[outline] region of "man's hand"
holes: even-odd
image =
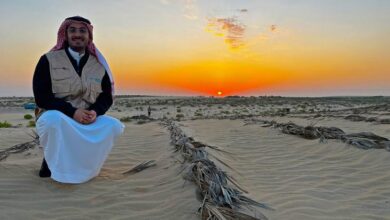
[[[88,111],[90,110],[81,109],[77,109],[73,116],[73,119],[82,124],[89,124],[93,123],[96,119],[97,113],[93,110]]]
[[[89,110],[91,111],[86,110],[86,117],[82,119],[85,121],[85,124],[90,124],[96,121],[97,113],[93,110]]]

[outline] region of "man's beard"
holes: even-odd
[[[82,44],[84,45],[71,44],[73,45],[69,44],[69,47],[73,50],[77,52],[84,52],[86,50],[87,46],[88,45]]]
[[[86,50],[86,46],[69,46],[71,49],[77,52],[84,52]]]

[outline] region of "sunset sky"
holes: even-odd
[[[331,96],[338,95],[390,95],[390,1],[386,0],[189,0],[144,0],[86,1],[66,0],[62,1],[44,0],[0,0],[0,96],[32,96],[32,77],[35,66],[40,57],[54,46],[59,25],[67,17],[79,15],[89,18],[94,26],[94,42],[106,57],[114,74],[117,94],[182,95],[229,95]]]

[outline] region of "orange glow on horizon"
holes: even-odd
[[[37,19],[28,20],[24,17],[35,17],[36,11],[46,5],[45,1],[37,1],[32,4],[22,4],[18,1],[6,1],[1,7],[6,9],[2,14],[7,22],[0,23],[3,30],[7,30],[12,26],[15,30],[1,32],[0,75],[2,79],[0,95],[9,96],[16,94],[32,95],[31,80],[39,57],[48,51],[57,41],[56,31],[63,20],[63,15],[75,10],[88,11],[86,15],[94,25],[94,43],[104,55],[112,71],[115,82],[115,89],[119,94],[197,95],[223,97],[235,95],[268,94],[306,95],[325,94],[367,94],[390,95],[390,67],[389,56],[390,46],[388,25],[390,1],[379,4],[357,1],[352,4],[343,1],[333,2],[322,1],[317,4],[294,5],[287,3],[256,1],[211,1],[205,2],[160,0],[162,1],[140,1],[135,4],[130,1],[122,1],[117,4],[111,4],[108,12],[106,4],[96,4],[91,8],[88,3],[73,4],[69,1],[55,1],[52,13],[41,14]],[[337,9],[335,19],[329,19],[333,11],[323,10],[332,8]],[[341,11],[348,11],[348,13],[337,13]],[[27,55],[20,56],[29,50]],[[363,16],[365,21],[361,22]]]

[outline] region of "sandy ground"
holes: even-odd
[[[190,184],[185,184],[179,173],[180,167],[172,153],[172,148],[169,144],[169,136],[164,128],[155,123],[150,123],[142,125],[138,125],[127,123],[125,133],[120,137],[101,171],[100,175],[91,181],[84,184],[76,185],[60,184],[48,178],[42,179],[37,176],[42,157],[42,149],[36,149],[31,151],[13,155],[0,163],[0,219],[197,219],[196,210],[200,203],[195,199],[194,187]],[[136,174],[128,176],[120,174],[143,161],[151,159],[156,160],[157,166]],[[1,137],[2,146],[16,144],[16,133],[12,132],[5,137]],[[9,140],[5,144],[4,140]]]
[[[165,117],[177,119],[176,114],[185,115],[177,123],[189,136],[193,136],[196,140],[225,149],[229,154],[208,150],[231,167],[227,167],[216,161],[217,165],[234,177],[249,192],[248,197],[267,204],[276,210],[261,210],[270,219],[390,219],[390,152],[382,149],[362,150],[335,140],[329,140],[325,143],[321,143],[317,140],[308,140],[295,136],[283,134],[277,129],[262,127],[256,124],[245,125],[244,119],[195,119],[195,112],[201,112],[203,117],[221,115],[221,111],[228,111],[235,115],[251,113],[274,112],[272,105],[225,105],[220,103],[209,105],[202,104],[190,106],[173,103],[154,103],[152,117],[159,119]],[[37,147],[28,151],[11,155],[0,163],[0,219],[200,219],[196,212],[200,204],[195,195],[195,186],[182,178],[181,156],[173,151],[168,130],[155,121],[144,123],[134,120],[125,123],[126,127],[124,134],[117,141],[99,176],[86,183],[77,185],[61,184],[47,178],[43,179],[36,176],[42,160],[42,148]],[[390,125],[365,122],[353,122],[341,118],[323,117],[319,119],[272,115],[268,115],[260,118],[282,122],[291,121],[301,125],[313,124],[339,127],[348,133],[368,131],[390,139]],[[29,121],[22,117],[26,114],[32,114],[32,111],[16,107],[2,107],[0,111],[0,122],[8,121],[14,126],[10,128],[0,128],[0,151],[17,144],[29,141],[32,128],[26,127]],[[147,102],[142,103],[147,98],[139,98],[135,101],[129,98],[130,107],[123,103],[117,105],[107,114],[120,118],[146,114]],[[155,160],[158,165],[133,175],[125,175],[121,173],[146,160]],[[336,109],[347,107],[331,103],[321,103],[316,106],[332,106]],[[291,103],[281,107],[295,108]],[[385,114],[372,114],[390,117]],[[368,106],[363,103],[358,106]]]
[[[304,140],[298,137],[284,134],[275,129],[263,128],[256,125],[250,125],[244,126],[243,122],[227,120],[182,121],[188,133],[192,133],[194,138],[203,142],[220,147],[232,153],[233,157],[214,152],[221,159],[233,168],[230,172],[250,192],[251,198],[271,205],[276,211],[263,211],[271,219],[390,219],[390,174],[389,170],[390,164],[390,153],[382,150],[361,150],[330,139],[326,144],[319,143],[318,140]]]

